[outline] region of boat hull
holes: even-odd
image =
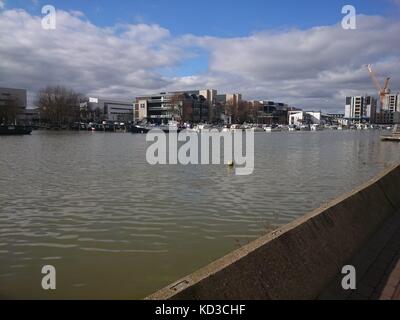
[[[15,126],[11,125],[13,126],[0,126],[0,135],[30,135],[32,132],[32,128],[28,127],[20,126]]]
[[[152,130],[160,130],[164,132],[164,133],[168,133],[172,130],[167,126],[163,127],[154,127],[136,126],[132,126],[130,132],[134,134],[146,134]],[[175,132],[179,132],[178,133],[183,129],[179,128],[176,128],[171,131]]]

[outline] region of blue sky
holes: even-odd
[[[203,0],[199,1],[189,0],[120,0],[116,1],[106,0],[91,1],[87,0],[7,0],[7,8],[23,8],[33,14],[40,14],[41,5],[53,4],[57,9],[82,11],[91,22],[99,26],[112,26],[118,23],[156,23],[168,29],[175,35],[191,33],[198,35],[207,35],[223,37],[230,37],[245,36],[257,31],[266,29],[297,28],[305,29],[314,26],[336,24],[342,17],[340,12],[342,7],[347,4],[355,5],[358,14],[375,15],[395,15],[390,4],[393,0],[297,0],[248,0],[244,1],[232,0]]]
[[[4,75],[0,80],[2,86],[27,88],[32,98],[38,89],[49,84],[59,84],[71,87],[85,94],[117,98],[132,99],[137,95],[172,90],[213,88],[225,92],[241,92],[246,99],[264,99],[277,100],[305,108],[339,111],[343,108],[343,100],[346,95],[374,93],[375,89],[364,66],[371,63],[380,77],[392,76],[392,86],[400,89],[400,76],[392,71],[400,68],[400,45],[397,38],[400,33],[400,0],[214,0],[191,1],[187,0],[134,0],[128,1],[90,0],[0,0],[0,74]],[[57,30],[49,32],[41,28],[41,7],[49,3],[57,8]],[[345,30],[341,28],[342,6],[352,4],[357,10],[357,30]]]

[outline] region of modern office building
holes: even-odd
[[[239,112],[240,105],[242,101],[242,95],[239,93],[232,93],[228,94],[217,94],[215,98],[216,106],[216,113],[215,117],[219,122],[223,122],[227,124],[232,124],[233,119],[235,114],[237,115]]]
[[[352,123],[375,123],[376,119],[377,101],[375,97],[365,95],[367,96],[358,96],[346,97],[345,114],[345,119]]]
[[[172,120],[180,120],[181,117],[180,110],[183,104],[183,96],[181,101],[179,101],[180,94],[176,93],[163,92],[158,94],[136,97],[136,101],[134,107],[134,121],[137,122],[141,121],[146,120],[152,123],[160,124],[164,123],[165,124]]]
[[[25,111],[27,107],[27,91],[24,89],[4,88],[0,88],[0,111],[3,119],[0,119],[0,122],[6,121],[9,122],[23,122],[25,119]],[[16,107],[16,111],[11,113],[14,115],[7,116],[7,112],[5,112],[6,108],[11,105]],[[5,119],[11,117],[12,119]]]
[[[270,125],[275,124],[288,124],[288,111],[293,111],[298,109],[291,107],[290,108],[287,104],[268,100],[254,100],[249,102],[249,106],[252,112],[256,114],[256,117],[255,121],[260,124],[266,124]]]
[[[218,95],[217,91],[212,89],[206,89],[204,90],[178,91],[172,92],[164,92],[157,94],[140,96],[136,98],[136,102],[134,108],[134,121],[138,122],[145,119],[153,123],[167,123],[172,120],[197,123],[204,122],[213,122],[219,120],[224,110],[220,110],[220,106],[225,104],[231,101],[236,108],[241,100],[241,94]]]
[[[220,118],[220,114],[219,109],[217,103],[217,90],[211,89],[204,89],[206,90],[201,90],[199,91],[199,95],[204,97],[207,101],[207,103],[209,107],[208,111],[209,113],[209,117],[208,122],[214,122],[215,120]]]
[[[259,122],[270,125],[275,124],[287,124],[288,118],[288,110],[294,111],[294,108],[290,108],[287,104],[279,102],[269,101],[263,100],[261,102],[262,106],[258,114],[259,118]]]
[[[87,106],[89,111],[94,114],[95,121],[104,121],[125,122],[129,122],[133,120],[133,102],[127,101],[119,101],[115,100],[90,97]]]

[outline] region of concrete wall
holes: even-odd
[[[308,214],[296,221],[272,233],[260,238],[246,246],[228,255],[206,267],[152,295],[147,299],[180,299],[184,300],[219,299],[315,299],[347,262],[379,228],[386,219],[400,210],[400,162],[355,190]]]

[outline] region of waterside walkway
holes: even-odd
[[[379,231],[364,247],[348,264],[352,265],[356,268],[357,276],[357,289],[353,291],[344,291],[341,287],[341,281],[344,275],[339,274],[336,278],[320,297],[320,299],[353,300],[365,300],[369,299],[376,300],[400,300],[400,211],[392,217],[391,217]]]

